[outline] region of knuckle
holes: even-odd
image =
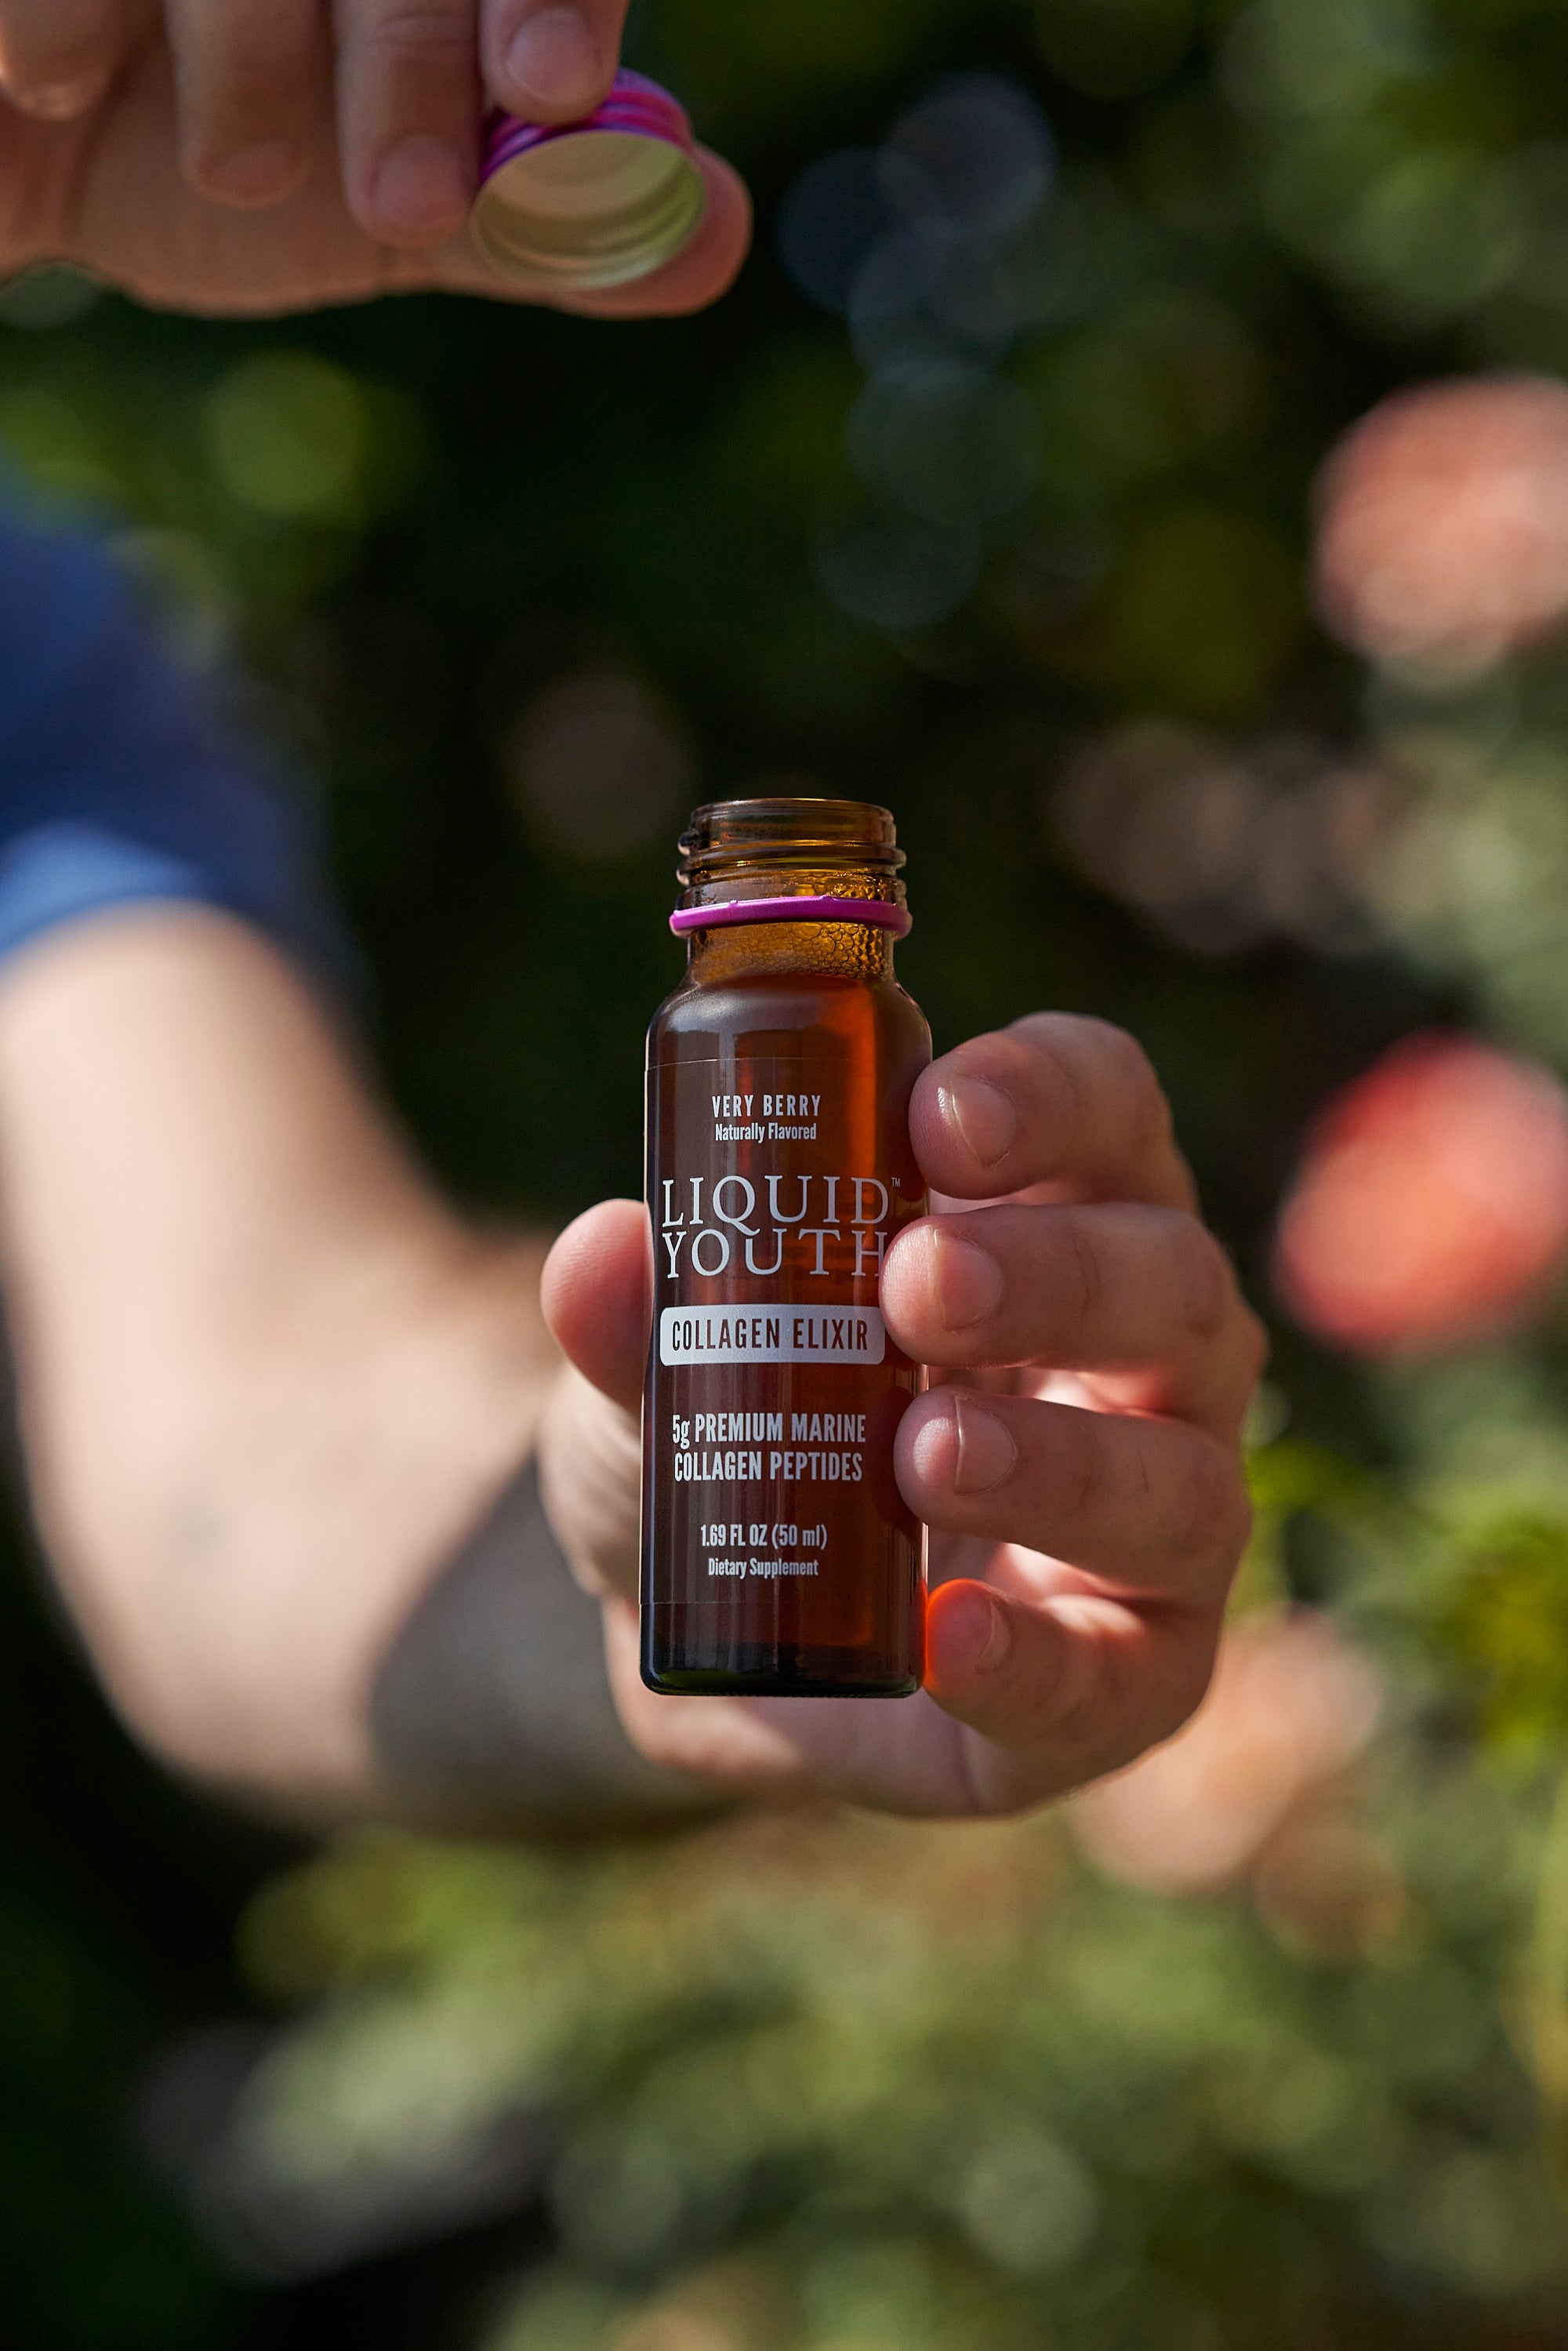
[[[1212,1680],[1218,1648],[1218,1624],[1204,1639],[1183,1638],[1153,1686],[1130,1687],[1112,1723],[1101,1727],[1099,1773],[1124,1769],[1176,1737],[1188,1725],[1205,1700]]]
[[[1147,1745],[1159,1744],[1172,1738],[1190,1722],[1206,1698],[1214,1675],[1218,1638],[1201,1645],[1195,1643],[1186,1645],[1169,1677],[1161,1688],[1145,1728],[1148,1731]]]
[[[1064,1118],[1082,1114],[1089,1106],[1089,1094],[1079,1061],[1055,1023],[1048,1025],[1043,1021],[1031,1039],[1037,1068],[1060,1099],[1061,1113]]]
[[[1108,1463],[1101,1415],[1058,1406],[1048,1425],[1056,1437],[1051,1480],[1054,1498],[1061,1509],[1065,1523],[1075,1526],[1096,1517],[1107,1499]]]
[[[1219,1625],[1218,1616],[1175,1632],[1162,1657],[1157,1677],[1121,1677],[1112,1685],[1103,1661],[1099,1672],[1082,1667],[1063,1692],[1052,1723],[1053,1742],[1075,1749],[1082,1760],[1076,1777],[1080,1783],[1124,1769],[1177,1735],[1194,1718],[1208,1694],[1217,1658]]]
[[[1228,1326],[1236,1311],[1238,1301],[1233,1273],[1228,1260],[1218,1241],[1196,1218],[1178,1215],[1172,1221],[1172,1244],[1177,1288],[1178,1313],[1185,1333],[1200,1341],[1213,1341]]]
[[[1126,1104],[1134,1151],[1141,1161],[1175,1149],[1174,1124],[1169,1103],[1156,1072],[1141,1046],[1124,1031],[1115,1031],[1123,1045],[1117,1078]]]
[[[1110,1086],[1125,1105],[1138,1134],[1169,1134],[1170,1113],[1160,1081],[1144,1047],[1127,1029],[1107,1020],[1087,1018],[1081,1024]]]
[[[1086,1758],[1082,1777],[1096,1776],[1124,1759],[1107,1752],[1110,1709],[1107,1705],[1107,1678],[1102,1653],[1085,1644],[1073,1644],[1067,1650],[1040,1729],[1051,1748]]]
[[[1107,1279],[1099,1245],[1088,1220],[1069,1210],[1061,1216],[1059,1228],[1062,1244],[1060,1255],[1061,1286],[1059,1303],[1063,1322],[1063,1338],[1070,1343],[1091,1331],[1100,1317],[1106,1295]]]
[[[1042,1014],[1028,1016],[1013,1027],[1029,1039],[1035,1059],[1051,1072],[1069,1115],[1098,1112],[1097,1123],[1122,1137],[1136,1159],[1157,1159],[1176,1152],[1171,1110],[1155,1066],[1139,1040],[1119,1025],[1091,1016]]]
[[[374,45],[393,62],[426,65],[433,60],[444,62],[470,61],[475,45],[470,10],[465,5],[397,5],[382,8],[374,25]]]
[[[315,52],[308,37],[288,47],[250,37],[236,39],[214,64],[205,95],[209,110],[221,110],[243,121],[246,137],[255,136],[254,121],[258,110],[272,110],[293,105],[302,99],[310,86]]]
[[[1181,1558],[1222,1562],[1228,1569],[1243,1546],[1250,1517],[1245,1489],[1235,1461],[1215,1441],[1194,1431],[1178,1454],[1167,1503],[1168,1541],[1173,1551]]]
[[[1136,1095],[1140,1101],[1164,1107],[1164,1095],[1151,1061],[1141,1043],[1124,1027],[1097,1019],[1089,1024],[1110,1068],[1129,1092]]]

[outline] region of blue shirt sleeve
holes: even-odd
[[[0,511],[0,956],[62,923],[127,904],[169,900],[217,906],[257,925],[336,988],[358,992],[358,962],[320,879],[319,862],[298,782],[225,707],[218,682],[185,671],[170,657],[107,554],[89,536],[44,529]]]

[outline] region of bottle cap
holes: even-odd
[[[664,266],[688,244],[701,225],[707,201],[689,120],[680,104],[655,82],[622,68],[601,106],[579,122],[564,125],[531,125],[504,112],[492,116],[487,130],[470,232],[486,259],[515,283],[545,292],[589,291],[629,283]]]

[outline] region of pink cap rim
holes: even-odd
[[[500,110],[490,116],[486,127],[479,177],[481,186],[509,162],[562,136],[588,131],[612,131],[660,140],[690,155],[696,152],[690,120],[678,101],[657,83],[628,68],[620,68],[604,100],[589,116],[564,124],[532,124]]]
[[[902,938],[912,929],[912,918],[906,907],[884,900],[803,895],[718,902],[680,908],[670,915],[670,927],[678,936],[702,929],[765,922],[847,922],[882,929]]]

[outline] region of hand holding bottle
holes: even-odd
[[[414,10],[390,0],[337,0],[330,25],[314,0],[0,0],[0,275],[44,259],[75,263],[151,303],[195,310],[257,315],[432,287],[517,298],[472,246],[465,225],[476,183],[481,116],[492,103],[542,121],[575,120],[601,99],[616,68],[626,0],[445,0]],[[703,152],[707,214],[694,242],[664,269],[629,287],[559,298],[560,306],[602,315],[660,314],[700,308],[724,291],[741,263],[750,231],[745,186],[725,162]]]
[[[932,1529],[926,1688],[905,1701],[659,1697],[642,1687],[637,1662],[635,1419],[649,1328],[646,1215],[639,1203],[606,1202],[567,1229],[545,1270],[545,1310],[575,1369],[561,1384],[541,1446],[541,1466],[558,1532],[583,1574],[602,1585],[612,1674],[625,1726],[650,1758],[750,1789],[813,1789],[895,1811],[936,1814],[1004,1812],[1040,1802],[1123,1764],[1179,1727],[1207,1687],[1227,1593],[1249,1531],[1239,1437],[1264,1353],[1261,1330],[1204,1226],[1156,1080],[1134,1041],[1104,1022],[1040,1014],[960,1047],[934,1063],[915,1087],[910,1134],[928,1184],[950,1207],[909,1228],[889,1248],[881,1296],[889,1331],[907,1353],[933,1366],[934,1385],[904,1415],[895,1457],[903,1496]]]

